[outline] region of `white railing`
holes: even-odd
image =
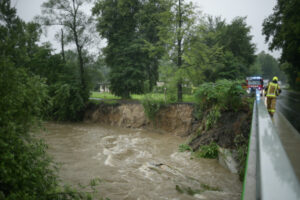
[[[290,162],[280,140],[277,132],[268,113],[263,101],[257,98],[254,104],[253,111],[252,125],[249,146],[246,171],[243,190],[242,199],[245,200],[252,200],[256,199],[269,200],[300,200],[300,185]]]

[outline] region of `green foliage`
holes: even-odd
[[[241,133],[240,135],[238,135],[234,138],[234,142],[237,150],[237,159],[239,163],[239,174],[240,180],[243,180],[245,172],[246,166],[247,156],[248,152],[248,148],[249,138],[244,137]]]
[[[92,92],[90,97],[93,98],[109,99],[120,99],[120,97],[118,97],[110,93],[106,92],[100,92],[102,93],[98,92]]]
[[[154,99],[151,94],[147,94],[149,95],[146,95],[142,102],[143,108],[144,106],[144,111],[146,115],[150,120],[154,120],[157,113],[160,109],[160,108],[164,106],[166,104],[162,101],[159,101]]]
[[[277,0],[277,4],[275,6],[271,15],[264,20],[263,25],[263,34],[265,35],[266,41],[270,41],[269,46],[269,50],[274,50],[281,49],[282,51],[280,60],[281,64],[285,63],[289,63],[291,65],[288,67],[283,69],[288,76],[288,81],[291,87],[295,89],[297,81],[298,73],[300,73],[300,53],[299,49],[300,43],[299,37],[300,33],[300,13],[298,12],[300,8],[300,4],[298,0],[292,0],[288,1],[282,0]]]
[[[211,186],[207,184],[203,184],[202,182],[201,186],[206,192],[206,190],[211,191],[221,191],[221,189],[220,188]]]
[[[178,98],[177,100],[177,92],[178,88],[177,87],[176,82],[170,82],[166,87],[166,101],[170,103],[174,103],[177,102]]]
[[[278,62],[275,58],[268,54],[263,51],[262,52],[258,54],[255,62],[253,66],[251,67],[252,73],[248,73],[251,75],[260,75],[265,79],[272,80],[273,77],[276,76],[280,79],[279,80],[284,82],[286,81],[286,77],[279,67],[279,63]]]
[[[36,124],[37,118],[43,111],[44,103],[47,98],[47,89],[43,80],[36,76],[29,76],[26,70],[22,68],[15,68],[11,62],[2,57],[0,61],[0,93],[1,97],[0,102],[0,126],[1,130],[0,139],[0,172],[0,194],[4,195],[6,199],[45,199],[46,195],[57,187],[57,180],[55,175],[55,171],[50,165],[51,161],[45,153],[45,146],[42,142],[31,138],[29,134],[29,128]]]
[[[179,149],[179,152],[192,151],[192,148],[187,144],[180,144],[179,147],[178,151]]]
[[[198,151],[194,152],[195,157],[200,158],[208,158],[213,159],[218,157],[218,145],[214,142],[210,143],[212,144],[206,145],[202,145],[199,149]]]
[[[243,97],[245,93],[241,86],[241,82],[239,81],[220,80],[215,83],[205,83],[198,87],[195,93],[196,104],[196,108],[194,114],[197,119],[201,119],[205,118],[205,130],[211,129],[218,121],[221,116],[221,112],[228,110],[238,111],[243,105]]]
[[[207,131],[208,130],[212,128],[217,124],[218,120],[221,116],[220,110],[218,106],[213,106],[210,110],[207,116],[206,117],[205,127]]]
[[[81,89],[79,86],[75,86],[70,84],[56,84],[51,87],[51,102],[52,104],[49,110],[51,118],[56,119],[54,120],[64,121],[68,120],[75,121],[81,119],[81,115],[78,113],[81,112],[85,107],[85,103],[83,98],[82,97],[81,93]]]
[[[105,61],[110,70],[109,80],[111,85],[110,89],[112,93],[123,98],[129,98],[131,94],[141,94],[151,90],[158,79],[158,61],[162,54],[163,49],[158,36],[160,20],[160,14],[167,8],[163,1],[158,0],[150,1],[126,0],[119,1],[98,0],[93,9],[93,14],[97,16],[97,28],[101,36],[107,39],[108,43],[107,47],[104,49]]]
[[[48,46],[38,47],[36,43],[40,34],[39,25],[32,23],[25,24],[17,17],[15,9],[10,7],[10,0],[4,0],[0,2],[0,77],[0,128],[1,132],[0,137],[0,199],[6,199],[13,200],[22,199],[26,200],[51,199],[85,199],[81,196],[74,196],[75,193],[64,190],[60,190],[58,185],[57,168],[46,153],[47,146],[43,142],[38,140],[33,137],[33,129],[37,127],[40,118],[49,108],[48,104],[51,100],[48,95],[51,90],[47,84],[51,84],[57,81],[56,76],[61,75],[60,71],[61,64],[56,56],[52,57]],[[58,191],[70,193],[67,198],[62,197]]]
[[[244,79],[248,74],[249,67],[253,64],[255,57],[254,52],[255,46],[251,41],[252,37],[250,34],[250,27],[246,25],[245,18],[237,17],[228,25],[225,21],[218,17],[216,18],[209,17],[206,19],[202,19],[200,24],[194,27],[190,34],[189,38],[185,44],[186,48],[184,56],[184,68],[186,76],[193,84],[197,86],[205,81],[208,82],[214,82],[219,79],[228,79],[233,80],[240,79]]]
[[[213,112],[215,112],[219,109],[220,111],[229,110],[237,110],[242,104],[242,97],[245,93],[241,86],[241,82],[239,81],[220,80],[212,84],[211,82],[202,84],[196,91],[195,93],[195,97],[198,105],[199,105],[200,111],[204,111],[207,110],[212,109]]]
[[[86,62],[84,58],[85,51],[84,51],[88,44],[92,41],[90,38],[91,33],[90,31],[90,27],[92,24],[92,19],[83,12],[82,8],[87,1],[81,0],[74,1],[62,0],[48,0],[42,4],[42,16],[36,17],[36,20],[40,22],[41,25],[46,26],[55,26],[59,25],[64,29],[65,35],[62,39],[62,45],[64,44],[73,43],[76,47],[76,56],[78,59],[78,64],[77,64],[80,83],[83,91],[87,90],[88,85],[86,79],[85,66]],[[87,102],[87,99],[83,100]],[[82,98],[85,98],[83,95]]]

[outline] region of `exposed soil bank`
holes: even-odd
[[[85,114],[85,121],[103,124],[106,124],[119,127],[134,128],[152,128],[162,130],[180,136],[187,136],[193,133],[197,133],[197,135],[189,144],[194,150],[198,149],[200,145],[207,145],[215,141],[220,147],[233,149],[235,147],[235,143],[234,139],[239,135],[245,136],[243,138],[248,138],[251,122],[252,114],[250,109],[246,106],[238,112],[231,111],[223,112],[217,124],[210,130],[206,131],[206,118],[204,117],[202,121],[198,121],[193,115],[194,109],[194,104],[183,103],[171,104],[164,107],[159,110],[154,120],[152,121],[147,118],[144,111],[143,105],[138,102],[126,101],[122,101],[122,102],[114,104],[101,103],[97,105],[91,103],[88,107]]]
[[[123,102],[113,104],[101,103],[97,105],[93,104],[89,105],[85,114],[85,121],[90,122],[110,125],[119,127],[134,128],[157,129],[179,136],[185,136],[192,135],[193,139],[189,142],[189,146],[195,151],[199,149],[203,145],[209,145],[214,141],[219,147],[219,160],[222,165],[235,174],[238,170],[241,176],[244,167],[247,151],[247,147],[250,130],[252,116],[252,112],[249,108],[248,104],[238,111],[227,111],[222,113],[220,118],[216,124],[210,129],[206,128],[207,122],[207,115],[204,114],[202,121],[196,119],[193,114],[195,108],[193,104],[188,104],[184,103],[180,104],[172,104],[162,107],[157,113],[154,120],[152,121],[147,118],[144,111],[143,105],[138,102]],[[230,166],[231,160],[235,161],[237,164]],[[231,153],[223,153],[227,151]],[[238,156],[237,151],[240,151]],[[243,152],[241,155],[241,149]]]
[[[239,142],[245,142],[243,141],[238,141],[239,137],[247,140],[249,136],[252,117],[252,112],[248,108],[244,108],[244,109],[237,112],[229,111],[222,113],[221,117],[215,127],[205,132],[205,119],[201,124],[201,129],[198,129],[198,136],[192,140],[189,144],[193,150],[197,150],[201,145],[208,145],[212,142],[217,143],[220,147],[228,149],[235,149]]]
[[[171,104],[164,107],[160,109],[156,116],[154,121],[149,120],[145,114],[144,110],[143,105],[137,102],[121,102],[123,103],[111,104],[101,103],[97,105],[92,104],[88,106],[85,115],[84,120],[86,121],[107,124],[114,126],[130,128],[152,128],[157,129],[171,133],[175,135],[182,136],[186,136],[192,133],[197,128],[197,124],[201,124],[193,117],[193,112],[194,106],[191,104],[181,103],[183,104]]]

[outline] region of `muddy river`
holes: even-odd
[[[92,178],[98,178],[102,180],[97,187],[100,196],[108,198],[112,200],[124,199],[129,200],[133,199],[146,200],[151,199],[155,200],[164,199],[196,199],[227,200],[241,199],[242,183],[238,180],[238,175],[231,173],[220,165],[216,159],[192,159],[189,152],[182,153],[178,151],[178,145],[185,143],[185,139],[169,134],[137,129],[131,129],[117,128],[95,124],[77,123],[60,124],[56,123],[45,123],[46,130],[41,135],[45,140],[49,147],[48,151],[53,157],[56,162],[61,163],[61,167],[59,174],[63,182],[75,186],[79,184],[88,184]]]

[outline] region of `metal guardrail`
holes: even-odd
[[[255,200],[253,199],[261,200],[300,200],[300,185],[295,173],[280,140],[277,132],[268,113],[263,101],[258,98],[257,99],[254,104],[252,121],[251,134],[249,142],[247,163],[243,189],[242,200]]]

